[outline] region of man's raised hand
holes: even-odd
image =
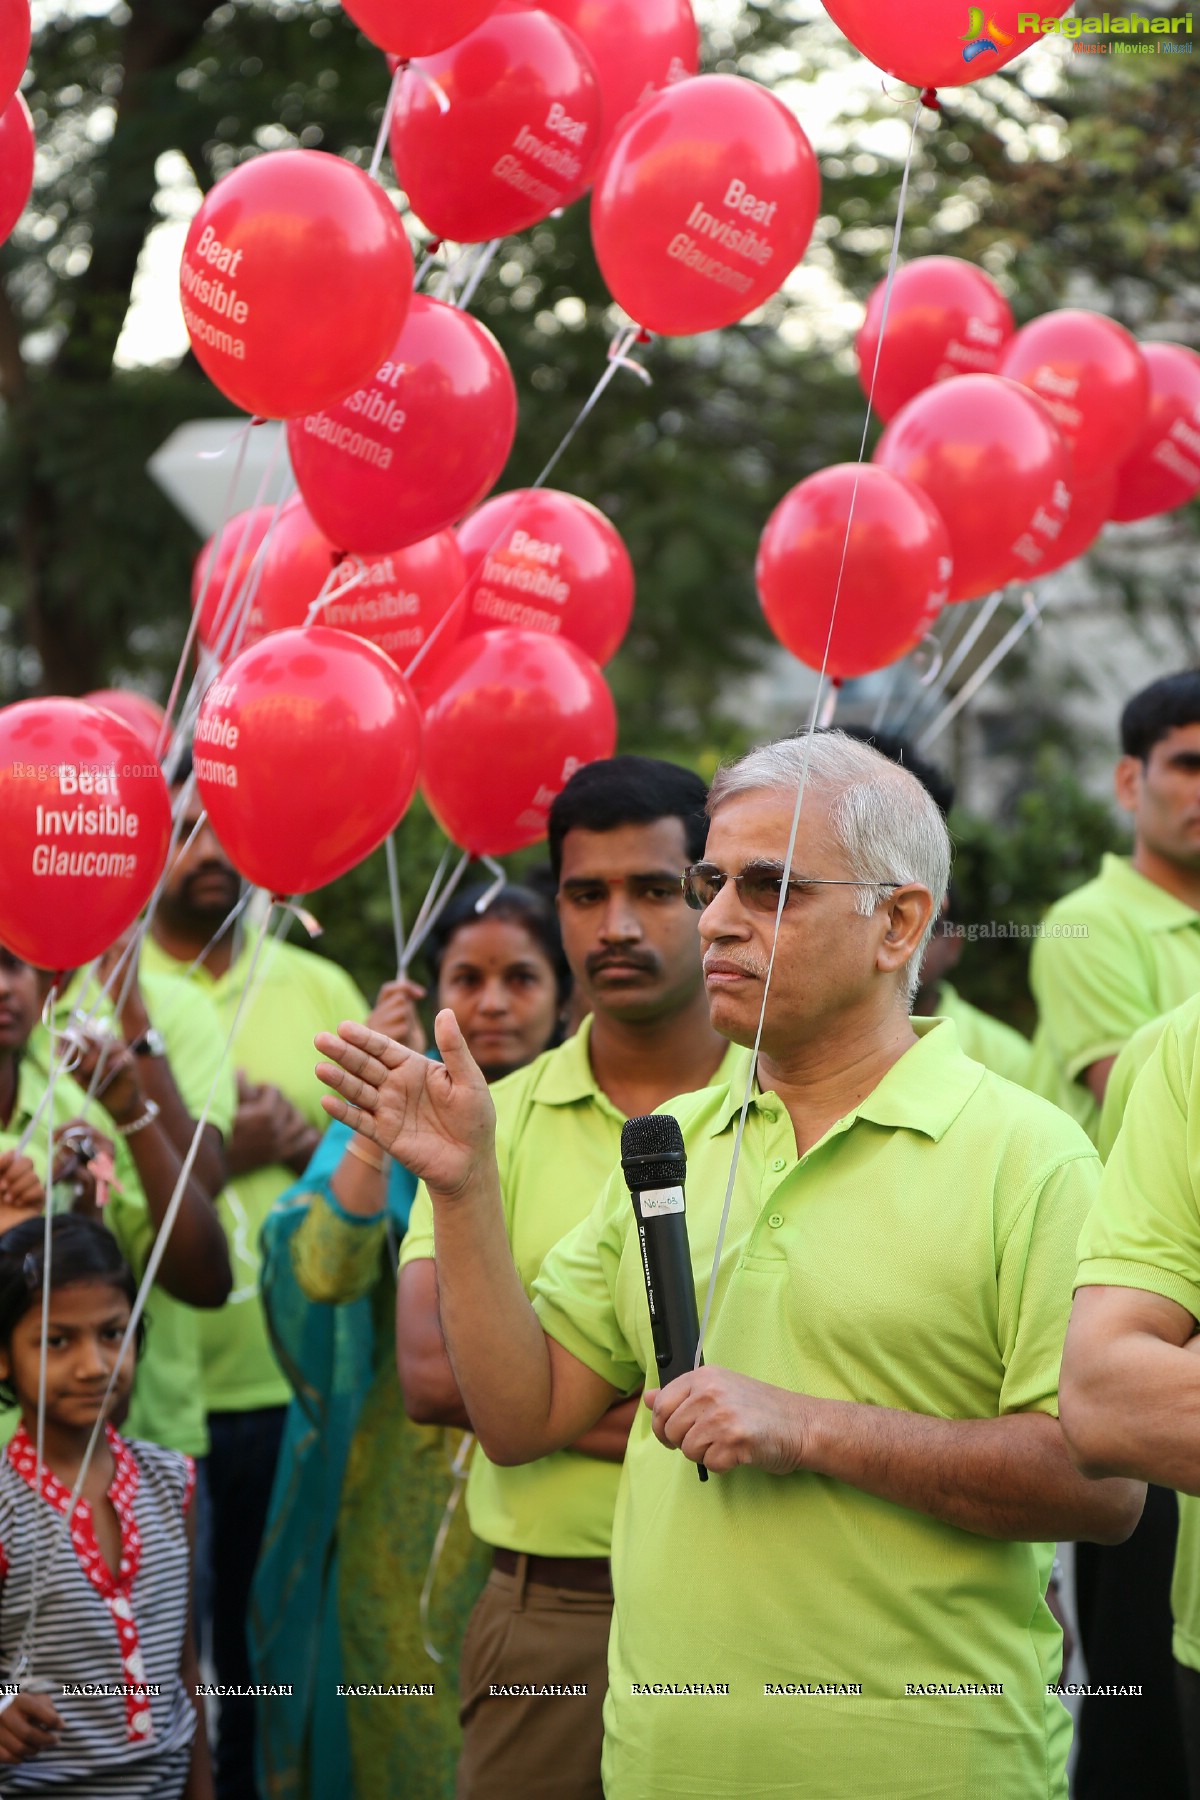
[[[335,1092],[322,1098],[324,1110],[371,1140],[422,1180],[434,1194],[455,1197],[492,1157],[495,1115],[485,1079],[471,1055],[452,1011],[445,1009],[435,1019],[435,1038],[444,1062],[439,1064],[354,1021],[343,1022],[337,1033],[319,1033],[314,1043],[327,1060],[317,1064],[317,1077]]]

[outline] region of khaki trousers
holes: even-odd
[[[463,1748],[457,1772],[457,1800],[601,1800],[602,1705],[607,1687],[607,1650],[613,1603],[609,1596],[526,1583],[523,1557],[514,1576],[493,1570],[468,1623],[461,1654],[460,1683]],[[495,1693],[493,1689],[558,1688],[550,1694]]]

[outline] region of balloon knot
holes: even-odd
[[[650,345],[653,341],[653,334],[647,329],[642,327],[639,331],[635,341],[640,345]]]
[[[431,256],[438,254],[443,246],[443,241],[439,238],[434,238],[426,245],[425,254]]]
[[[265,416],[255,415],[250,418],[249,424],[251,428],[262,426],[268,422]]]
[[[836,690],[841,690],[844,685],[844,678],[839,676],[834,676],[830,678],[831,680],[831,686]]]
[[[936,88],[927,86],[920,94],[920,101],[927,108],[936,112],[942,112],[942,104],[938,98]]]

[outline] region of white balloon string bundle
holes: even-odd
[[[983,687],[1027,631],[1039,624],[1048,596],[1035,597],[1028,592],[1024,596],[1021,614],[1005,635],[950,703],[938,715],[917,740],[917,748],[922,751],[932,744]]]
[[[954,676],[973,650],[1005,598],[1004,588],[995,591],[986,598],[967,628],[948,653],[937,681],[925,691],[919,691],[895,729],[899,730],[911,720],[919,722],[922,714],[932,713]]]
[[[51,1578],[55,1562],[67,1537],[103,1428],[119,1372],[134,1343],[136,1333],[186,1193],[202,1137],[242,1016],[255,986],[272,910],[268,908],[256,941],[241,992],[210,1087],[148,1259],[114,1365],[62,1520],[55,1521],[48,1562],[43,1575],[35,1559],[31,1607],[21,1638],[14,1678],[23,1679],[33,1674],[39,1597]],[[51,1219],[48,1190],[42,1284],[42,1365],[39,1378],[39,1438],[44,1407],[45,1352],[52,1270],[50,1257]],[[38,1448],[39,1493],[42,1454]]]
[[[792,864],[807,784],[812,734],[833,722],[839,688],[835,684],[826,699],[826,675],[851,536],[859,483],[856,475],[846,522],[845,535],[818,682],[805,739],[802,764],[782,866],[784,873],[773,924],[772,941],[750,1061],[738,1119],[710,1276],[701,1317],[694,1366],[699,1368],[710,1321],[743,1144],[747,1117],[757,1078],[757,1067],[779,942],[780,927],[789,892],[787,880]],[[872,370],[858,460],[859,470],[864,462],[883,342],[897,266],[911,168],[924,101],[916,102],[897,202],[897,212],[888,266],[879,336]]]
[[[391,916],[394,938],[397,977],[403,974],[406,937],[399,875],[396,836],[394,830],[385,841],[385,852]]]
[[[471,1432],[464,1432],[450,1468],[452,1486],[437,1531],[419,1601],[419,1615],[424,1649],[434,1664],[442,1664],[446,1658],[433,1644],[430,1610],[437,1575],[455,1514],[459,1506],[469,1472],[470,1456],[476,1440]]]

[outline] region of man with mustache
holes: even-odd
[[[712,1026],[743,1049],[719,1083],[670,1103],[688,1151],[687,1206],[694,1275],[702,1290],[720,1250],[706,1365],[642,1397],[621,1479],[613,1538],[614,1611],[605,1712],[604,1792],[608,1800],[706,1795],[718,1800],[960,1799],[1065,1800],[1070,1719],[1056,1691],[1063,1641],[1044,1599],[1057,1538],[1127,1536],[1144,1495],[1135,1481],[1086,1482],[1070,1464],[1057,1417],[1057,1379],[1078,1235],[1099,1181],[1096,1153],[1072,1120],[961,1054],[952,1020],[911,1018],[921,956],[949,878],[950,842],[935,803],[910,774],[836,732],[765,746],[715,777],[705,858],[684,879],[699,925]],[[350,1023],[318,1040],[331,1111],[423,1175],[433,1202],[441,1318],[466,1409],[492,1461],[514,1468],[576,1441],[656,1369],[634,1215],[619,1169],[581,1225],[547,1254],[530,1300],[507,1252],[491,1100],[449,1013],[435,1021],[442,1068]]]
[[[583,1218],[619,1156],[623,1121],[720,1078],[732,1052],[709,1022],[695,921],[679,886],[683,869],[704,853],[706,787],[697,775],[668,763],[634,755],[589,764],[572,776],[550,811],[549,840],[564,947],[587,1017],[573,1038],[492,1087],[498,1120],[498,1154],[508,1245],[528,1292],[549,1249]],[[467,1629],[460,1675],[464,1745],[458,1776],[459,1799],[601,1800],[600,1751],[612,1593],[609,1560],[614,1503],[636,1400],[623,1400],[553,1454],[522,1469],[499,1467],[477,1451],[466,1492],[471,1528],[494,1552],[494,1569]],[[468,1424],[440,1333],[430,1198],[421,1191],[404,1241],[397,1304],[399,1363],[408,1411],[420,1423]]]
[[[200,1583],[211,1607],[212,1651],[218,1684],[237,1689],[253,1685],[245,1638],[246,1607],[266,1516],[291,1388],[272,1351],[259,1292],[260,1227],[277,1198],[306,1167],[325,1122],[305,1045],[315,1030],[344,1015],[365,1019],[368,1006],[356,986],[337,964],[274,937],[264,947],[251,993],[240,1017],[230,1053],[238,1077],[237,1110],[225,1147],[229,1180],[217,1200],[233,1267],[233,1290],[224,1306],[197,1318],[209,1439],[208,1478],[211,1507],[211,1554]],[[207,821],[193,787],[180,824],[179,849],[171,866],[139,960],[143,973],[185,975],[210,998],[228,1034],[246,986],[253,946],[240,940],[231,916],[243,890],[240,879]],[[222,1697],[214,1767],[217,1800],[255,1800],[253,1697],[230,1693]],[[190,759],[175,771],[173,797],[178,799],[191,775]]]

